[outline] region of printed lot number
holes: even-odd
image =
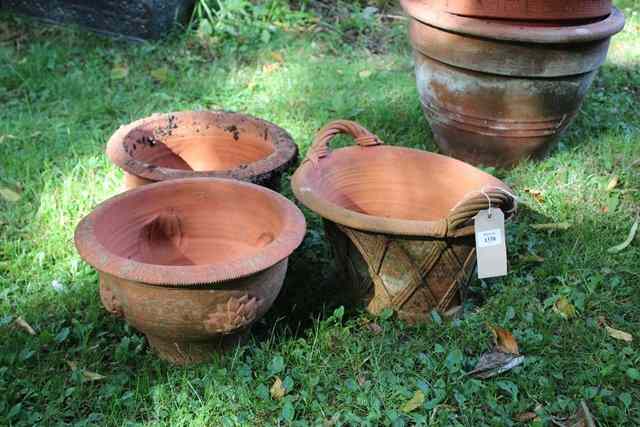
[[[501,230],[497,229],[488,230],[477,233],[477,238],[476,247],[485,247],[496,246],[502,244],[502,235]]]

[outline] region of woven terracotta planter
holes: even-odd
[[[462,303],[464,290],[475,268],[475,247],[473,218],[479,210],[488,208],[488,196],[493,207],[503,209],[508,219],[515,212],[515,201],[508,194],[512,191],[499,180],[467,164],[448,157],[409,148],[384,146],[378,138],[356,123],[347,121],[335,121],[320,131],[305,160],[292,177],[293,192],[301,202],[324,218],[326,234],[332,244],[337,265],[354,300],[363,303],[371,313],[377,314],[385,308],[395,309],[401,318],[413,323],[426,320],[433,308],[444,312]],[[342,132],[355,138],[357,146],[329,151],[327,146],[332,138]]]
[[[464,16],[519,20],[540,20],[561,21],[604,17],[611,12],[612,4],[611,0],[422,0],[424,4],[429,4],[443,11]]]
[[[269,122],[243,114],[220,111],[202,111],[157,114],[121,127],[110,139],[107,145],[107,154],[112,162],[125,171],[125,188],[130,189],[148,183],[182,178],[201,177],[234,178],[262,185],[278,191],[282,173],[297,161],[298,150],[290,135],[283,129]]]
[[[427,8],[419,0],[401,0],[403,7],[412,17],[408,33],[416,56],[416,81],[425,115],[430,124],[437,144],[444,153],[474,164],[509,167],[526,158],[540,159],[547,155],[575,117],[600,65],[605,61],[611,37],[624,27],[624,17],[617,8],[605,19],[590,24],[562,26],[467,18]]]
[[[80,255],[99,272],[101,300],[107,311],[123,318],[135,328],[143,332],[160,357],[177,364],[202,362],[210,358],[213,352],[225,350],[242,341],[252,324],[269,309],[281,288],[286,273],[288,256],[301,243],[305,230],[304,217],[294,204],[282,196],[263,187],[235,180],[208,178],[194,178],[168,181],[144,186],[121,194],[104,202],[80,222],[75,232],[75,242]]]

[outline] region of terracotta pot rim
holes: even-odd
[[[433,1],[435,7],[445,11],[463,16],[476,17],[492,17],[502,19],[523,19],[539,21],[561,21],[596,18],[606,16],[611,10],[612,4],[612,0],[591,0],[589,7],[580,3],[580,0],[565,0],[565,8],[558,10],[550,10],[546,9],[544,0],[528,0],[525,10],[515,8],[497,7],[500,2],[495,2],[496,6],[478,7],[472,3],[478,3],[478,0],[423,0],[424,2]],[[500,6],[507,6],[503,2]]]
[[[623,29],[625,21],[624,16],[618,8],[612,7],[612,13],[597,22],[575,25],[539,26],[518,25],[518,21],[466,17],[445,12],[426,6],[422,0],[400,0],[401,5],[406,13],[422,23],[460,34],[485,38],[508,41],[545,44],[564,43],[584,43],[609,38]]]
[[[454,215],[466,208],[462,204],[450,211],[449,216],[436,220],[416,220],[381,217],[361,213],[342,207],[319,196],[312,191],[308,179],[308,172],[316,166],[310,161],[305,161],[296,171],[292,178],[292,188],[295,195],[305,206],[327,219],[338,224],[359,230],[385,234],[424,237],[444,237],[448,235],[455,237],[473,235],[473,226],[459,228],[454,234],[449,230],[450,220]],[[404,152],[411,156],[419,155],[435,157],[443,161],[449,161],[462,168],[474,170],[486,175],[491,176],[469,164],[453,158],[438,154],[405,147],[383,145],[372,147],[364,147],[358,146],[342,148],[331,152],[332,154],[354,150],[392,150]],[[506,219],[510,219],[515,211],[515,201],[506,192],[513,194],[512,190],[500,180],[502,191],[499,196],[511,203],[502,204],[501,208],[510,208],[505,214]],[[471,194],[477,189],[470,189],[469,196],[466,201],[481,206],[477,209],[486,209],[488,203],[486,197],[481,194]],[[331,154],[319,160],[320,163],[331,161]],[[500,201],[494,200],[492,195],[492,202],[500,206]]]
[[[297,146],[288,132],[271,122],[246,114],[223,110],[202,110],[200,111],[183,111],[163,113],[156,113],[122,126],[111,136],[107,143],[106,153],[113,163],[128,173],[153,181],[161,181],[185,178],[200,177],[230,178],[242,180],[248,180],[253,177],[285,169],[297,160]],[[218,114],[228,116],[232,116],[262,124],[268,128],[273,138],[274,151],[267,157],[252,163],[247,167],[224,170],[204,171],[197,171],[169,168],[150,164],[134,158],[127,154],[123,146],[123,141],[131,132],[145,124],[173,116],[180,117],[188,114],[199,115]]]
[[[269,268],[288,257],[301,243],[306,231],[306,223],[302,213],[293,202],[276,192],[258,185],[238,180],[219,178],[203,178],[197,177],[157,182],[126,191],[102,202],[89,214],[82,219],[76,228],[74,238],[79,255],[97,270],[124,279],[153,285],[168,286],[188,286],[217,283],[246,277]],[[242,189],[263,193],[276,200],[283,211],[283,228],[276,238],[261,249],[259,253],[225,262],[224,264],[205,264],[185,266],[177,266],[150,264],[124,258],[107,249],[98,239],[94,231],[95,223],[103,211],[122,200],[138,193],[151,192],[163,187],[177,187],[198,182],[203,185],[232,185]]]

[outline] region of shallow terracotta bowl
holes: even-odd
[[[125,171],[125,188],[130,189],[148,183],[180,178],[203,177],[234,178],[266,186],[278,191],[282,173],[297,161],[298,150],[290,135],[283,129],[269,122],[244,114],[222,111],[199,111],[156,114],[121,127],[110,139],[107,145],[107,154],[113,163]]]

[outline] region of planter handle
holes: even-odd
[[[316,136],[314,142],[309,150],[305,160],[311,161],[314,165],[318,165],[318,160],[329,154],[329,142],[336,136],[340,134],[346,134],[351,136],[359,146],[364,147],[380,145],[384,142],[377,136],[359,124],[355,122],[347,120],[337,120],[331,122],[321,129]]]

